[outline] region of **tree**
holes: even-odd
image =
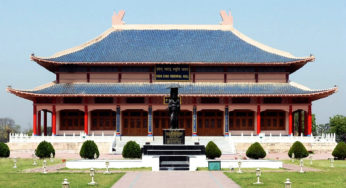
[[[321,135],[327,133],[331,132],[330,131],[330,128],[329,123],[325,123],[327,124],[320,124],[316,126],[316,134],[313,135]]]
[[[336,115],[332,117],[331,116],[329,124],[330,126],[330,130],[331,132],[336,134],[336,138],[337,142],[344,141],[342,142],[346,142],[346,116],[340,115]]]
[[[8,137],[9,133],[15,133],[19,132],[20,128],[20,126],[15,124],[15,121],[13,119],[9,118],[0,118],[0,142],[6,142],[10,139]]]

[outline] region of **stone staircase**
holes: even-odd
[[[186,136],[185,139],[185,144],[188,145],[194,145],[195,142],[199,142],[200,145],[207,145],[209,141],[213,141],[221,150],[223,154],[234,154],[236,153],[236,149],[234,143],[227,137],[220,136],[210,137],[205,136],[201,137],[197,136],[191,137],[193,136]],[[128,136],[123,136],[119,137],[116,137],[116,138],[113,144],[113,148],[115,148],[115,153],[120,154],[121,154],[123,146],[129,141],[135,141],[142,147],[148,142],[152,145],[162,145],[163,143],[163,137],[161,136],[151,136],[153,137],[143,136],[134,137]]]
[[[191,156],[205,155],[205,146],[203,145],[153,145],[147,144],[143,146],[142,151],[143,155],[154,156],[159,156],[159,169],[162,170],[188,170],[190,169],[190,165],[189,161]]]

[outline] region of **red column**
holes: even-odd
[[[289,123],[288,130],[289,128],[288,134],[291,135],[292,133],[292,124],[293,126],[292,121],[292,105],[289,105]]]
[[[87,136],[88,134],[88,107],[86,104],[84,107],[84,131]]]
[[[298,133],[299,131],[298,135],[300,136],[302,133],[302,116],[301,111],[298,111]]]
[[[260,109],[260,105],[257,105],[257,136],[261,131],[261,117],[260,113],[261,113]]]
[[[53,105],[52,114],[52,135],[56,136],[54,135],[56,135],[56,107],[57,106]]]
[[[39,111],[38,114],[38,120],[37,133],[40,137],[41,135],[41,111]]]
[[[33,107],[33,135],[36,136],[37,134],[37,129],[36,131],[37,125],[37,108],[34,102]]]
[[[47,136],[47,112],[45,109],[44,114],[44,136]]]
[[[308,107],[308,130],[307,135],[310,136],[311,136],[312,128],[312,116],[311,107],[311,103]]]

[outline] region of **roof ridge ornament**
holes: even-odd
[[[123,18],[125,14],[125,11],[124,10],[120,10],[117,15],[116,11],[114,11],[114,13],[112,17],[112,26],[119,25],[123,25],[126,23],[122,21]]]
[[[230,10],[228,15],[227,12],[225,10],[221,10],[220,13],[221,18],[222,16],[222,20],[221,25],[229,25],[233,27],[233,15],[232,17],[231,12]]]

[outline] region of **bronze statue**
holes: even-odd
[[[170,128],[173,129],[178,129],[178,115],[180,111],[180,99],[178,97],[178,88],[171,88],[170,92],[170,96],[168,105],[170,118]]]

